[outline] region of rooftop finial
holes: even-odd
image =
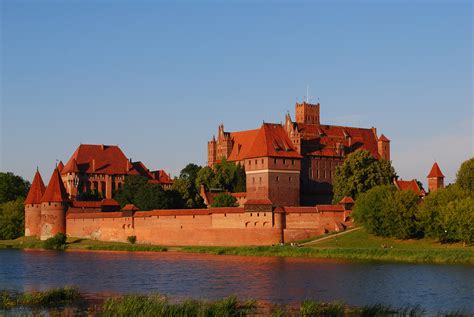
[[[309,88],[307,84],[306,87],[306,103],[309,103]]]

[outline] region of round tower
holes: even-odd
[[[40,237],[41,212],[41,200],[43,195],[45,191],[45,187],[41,176],[38,170],[37,170],[35,175],[31,186],[26,199],[24,203],[25,207],[25,236],[33,236]]]
[[[69,201],[68,196],[60,175],[58,168],[55,168],[45,192],[41,200],[41,214],[40,237],[41,240],[45,240],[53,236],[58,233],[66,234],[66,212],[68,208],[68,203]]]

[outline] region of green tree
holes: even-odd
[[[196,185],[198,189],[202,184],[208,189],[213,188],[217,188],[225,190],[229,192],[246,192],[246,176],[244,167],[239,164],[235,164],[224,159],[219,163],[215,164],[213,168],[205,167],[200,170],[196,179]]]
[[[377,186],[360,195],[354,207],[353,217],[357,223],[362,225],[371,233],[380,236],[402,239],[412,238],[420,235],[417,217],[419,198],[413,191],[399,191],[392,185]]]
[[[0,204],[10,201],[15,201],[19,197],[26,197],[30,186],[30,183],[21,177],[14,174],[10,172],[5,173],[0,171]]]
[[[194,181],[196,179],[197,175],[201,169],[202,167],[197,165],[193,163],[189,163],[186,167],[181,170],[179,178],[182,179],[189,179]]]
[[[457,173],[456,182],[457,185],[464,190],[465,190],[469,192],[474,193],[474,158],[472,158],[462,163]]]
[[[420,220],[420,224],[425,236],[431,238],[438,239],[446,243],[449,239],[447,233],[452,233],[452,228],[448,228],[446,227],[450,222],[445,214],[449,203],[465,198],[468,194],[457,185],[452,185],[445,188],[439,189],[431,193],[423,199],[423,203],[420,208],[418,217]]]
[[[200,195],[200,193],[197,189],[194,181],[190,178],[180,178],[175,179],[172,188],[175,191],[181,196],[184,203],[184,208],[204,208],[205,206],[203,199]]]
[[[333,183],[333,191],[334,193],[333,202],[338,203],[343,197],[348,196],[357,199],[359,195],[378,185],[386,185],[391,184],[394,178],[397,177],[394,169],[391,165],[391,162],[382,159],[378,160],[373,157],[369,151],[364,150],[360,150],[353,153],[349,154],[347,158],[342,165],[336,168],[335,177]]]
[[[216,177],[213,169],[207,166],[205,167],[204,167],[198,172],[195,183],[196,188],[200,188],[201,185],[204,185],[206,189],[214,188],[219,186],[215,183],[215,181]]]
[[[221,193],[216,196],[215,196],[212,204],[210,205],[213,207],[236,207],[237,205],[237,199],[233,196],[229,194],[225,193]]]
[[[124,184],[121,189],[117,191],[114,198],[122,207],[128,204],[135,204],[136,196],[140,189],[144,187],[147,183],[147,179],[144,177],[136,175],[125,176]]]
[[[6,202],[0,205],[0,240],[4,240],[15,239],[19,237],[24,235],[24,197],[20,197],[15,200]]]

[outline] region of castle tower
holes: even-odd
[[[306,102],[304,102],[300,104],[296,102],[295,108],[296,122],[299,123],[314,125],[319,125],[320,123],[320,105],[319,103],[315,104],[311,104]]]
[[[39,237],[40,233],[41,213],[41,200],[44,194],[45,190],[45,186],[43,182],[42,178],[38,170],[37,170],[25,201],[24,200],[25,210],[25,236],[34,236]]]
[[[378,139],[377,142],[378,148],[378,152],[381,158],[386,160],[389,161],[390,159],[390,141],[387,137],[382,134]]]
[[[441,171],[437,163],[435,162],[432,167],[430,172],[428,176],[427,175],[428,181],[428,186],[429,192],[432,192],[438,190],[436,189],[444,188],[444,177],[445,177]]]
[[[53,236],[57,233],[61,233],[66,234],[66,212],[68,208],[68,196],[60,175],[58,168],[55,168],[45,192],[41,200],[41,218],[40,239],[45,240]]]
[[[213,166],[216,162],[216,142],[215,137],[214,135],[212,140],[208,142],[208,166]]]

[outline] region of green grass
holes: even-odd
[[[70,316],[74,315],[83,316],[168,316],[224,317],[245,316],[272,316],[276,317],[291,316],[307,317],[312,316],[345,317],[400,316],[408,316],[413,317],[422,316],[425,312],[418,307],[406,307],[397,309],[382,304],[378,304],[361,307],[355,307],[339,302],[323,302],[312,300],[305,300],[299,306],[293,305],[276,305],[268,307],[268,303],[259,302],[254,300],[242,301],[233,296],[219,300],[211,301],[190,299],[179,301],[173,301],[162,295],[128,295],[107,298],[100,301],[94,300],[89,301],[75,288],[65,287],[39,292],[19,293],[0,291],[0,316],[4,313],[15,315],[20,312],[24,315],[34,315],[42,309],[55,316]],[[469,316],[465,312],[440,312],[435,316]]]
[[[441,244],[435,241],[427,239],[415,240],[400,240],[377,237],[369,234],[363,229],[359,229],[339,235],[335,234],[319,237],[306,243],[304,247],[293,247],[288,245],[278,246],[216,247],[188,246],[184,247],[174,247],[170,250],[181,252],[204,253],[223,255],[296,257],[305,257],[362,261],[382,261],[424,263],[447,263],[474,264],[474,246],[464,246],[460,243],[454,244]],[[148,251],[159,252],[168,251],[166,247],[160,246],[114,242],[108,242],[71,238],[67,239],[66,250],[98,250],[121,251]],[[0,248],[43,248],[42,242],[29,236],[13,240],[0,241]],[[318,240],[323,237],[329,237],[328,239]]]

